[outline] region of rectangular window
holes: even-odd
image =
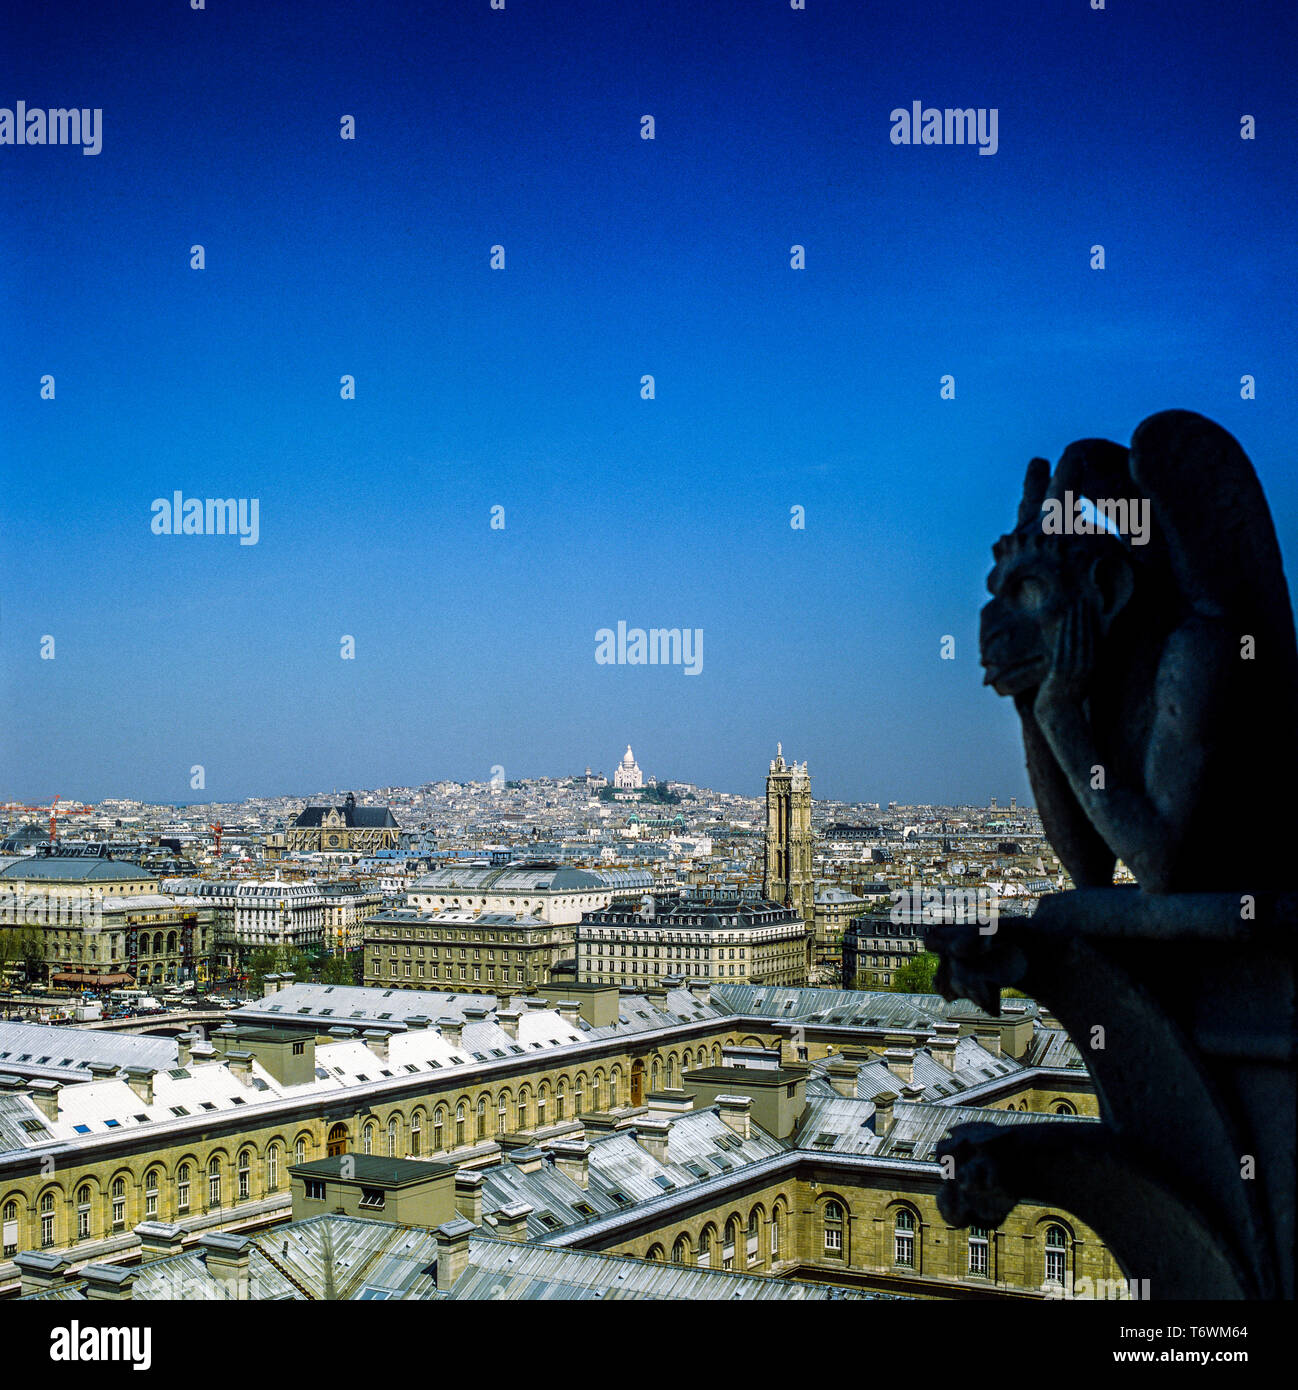
[[[313,1179],[304,1179],[305,1197],[311,1200],[325,1200],[325,1184],[323,1180]]]
[[[42,1247],[52,1246],[54,1242],[54,1214],[43,1214],[41,1220],[41,1239]]]
[[[842,1248],[842,1229],[835,1227],[825,1229],[825,1249],[828,1251],[841,1252]]]
[[[189,1210],[190,1204],[190,1184],[187,1182],[179,1182],[177,1186],[177,1195],[178,1209],[183,1212]]]
[[[914,1240],[913,1235],[898,1233],[895,1237],[895,1263],[900,1266],[913,1267],[914,1263]]]

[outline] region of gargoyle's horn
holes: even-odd
[[[1040,514],[1041,505],[1045,497],[1051,474],[1051,466],[1048,461],[1042,458],[1035,458],[1029,463],[1025,477],[1023,494],[1018,513],[1017,526],[1021,527],[1038,519]]]

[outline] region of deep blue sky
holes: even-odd
[[[1158,2],[1091,12],[1086,0],[880,5],[838,0],[618,4],[603,0],[275,5],[231,1],[65,5],[55,1],[14,19],[0,70],[0,105],[103,107],[104,151],[0,146],[0,440],[5,478],[1,799],[120,795],[192,802],[189,767],[203,763],[212,800],[340,787],[611,768],[630,739],[646,772],[756,793],[777,740],[810,766],[817,796],[947,801],[1028,794],[1013,709],[980,686],[975,633],[992,540],[1011,523],[1026,460],[1091,434],[1120,439],[1158,408],[1196,408],[1235,432],[1258,467],[1292,569],[1298,500],[1293,468],[1295,201],[1294,7]],[[911,103],[998,108],[1000,151],[891,145],[889,111]],[[260,499],[260,543],[151,534],[151,500],[183,494]],[[595,630],[617,624],[704,628],[704,671],[594,664]],[[357,377],[357,400],[339,400],[341,374]],[[1256,116],[1257,140],[1240,141],[1241,114]],[[957,399],[939,400],[941,374],[955,374]],[[488,269],[492,244],[506,246],[507,270]],[[205,245],[208,269],[189,269],[191,244]],[[1239,399],[1243,373],[1257,376],[1257,400]],[[656,376],[657,400],[640,400],[641,374]],[[788,268],[792,244],[806,245],[807,269]],[[340,635],[356,637],[356,661],[339,659]],[[343,113],[356,116],[356,141],[338,138]]]

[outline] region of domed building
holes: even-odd
[[[614,775],[614,788],[618,790],[638,790],[643,788],[644,784],[643,776],[636,762],[629,743],[626,751]]]

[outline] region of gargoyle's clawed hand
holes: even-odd
[[[1085,697],[1094,666],[1096,646],[1095,617],[1090,605],[1079,597],[1069,605],[1059,625],[1051,670],[1039,688],[1036,704],[1038,712],[1065,703],[1078,703]]]

